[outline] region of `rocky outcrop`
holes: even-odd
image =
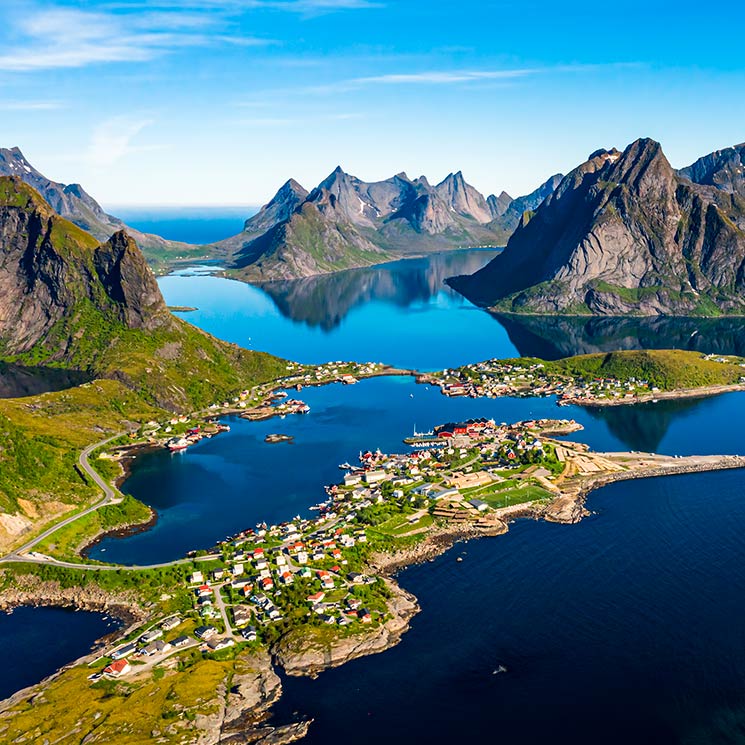
[[[570,173],[532,215],[528,212],[510,240],[504,252],[477,274],[452,278],[448,283],[478,304],[509,312],[615,315],[708,315],[745,313],[745,203],[738,196],[720,188],[695,183],[673,171],[659,144],[647,138],[632,143],[624,152],[602,150],[592,154],[588,161]]]
[[[82,327],[91,309],[102,317],[124,324],[127,328],[154,328],[170,321],[170,317],[153,275],[132,239],[124,233],[117,233],[101,246],[89,235],[58,216],[39,194],[17,177],[0,178],[0,353],[6,355],[26,352],[41,343],[48,344],[53,360],[64,359],[75,335],[84,333],[84,329],[75,327],[75,318],[79,319]]]
[[[679,175],[697,184],[712,186],[727,193],[745,197],[745,143],[714,152],[699,159],[689,166],[680,170]]]
[[[389,600],[389,610],[390,618],[373,630],[337,638],[331,641],[321,640],[313,635],[313,629],[302,629],[281,639],[273,651],[276,661],[287,674],[295,676],[314,675],[326,669],[339,666],[353,659],[382,652],[396,645],[409,626],[409,621],[418,612],[419,607],[415,597],[401,589],[394,581],[385,580],[392,595]]]
[[[271,281],[309,276],[379,263],[396,257],[429,251],[480,245],[503,245],[526,209],[534,209],[558,182],[555,176],[530,195],[515,200],[505,193],[487,199],[465,180],[461,172],[449,175],[434,187],[423,177],[411,180],[404,172],[380,182],[364,182],[338,167],[309,194],[294,181],[287,182],[268,205],[247,222],[243,233],[219,244],[234,252],[233,275],[252,281]]]
[[[136,596],[128,593],[109,593],[92,583],[81,586],[63,587],[58,581],[40,581],[36,575],[15,574],[11,585],[5,588],[0,595],[0,611],[7,612],[22,606],[42,607],[47,606],[63,607],[96,612],[105,612],[129,624],[143,621],[147,614],[141,610]]]

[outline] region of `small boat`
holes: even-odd
[[[339,465],[338,468],[346,471],[351,470],[354,468],[347,462],[346,462]]]
[[[182,438],[172,440],[167,444],[167,448],[172,452],[177,452],[182,451],[188,448],[191,443],[186,439]]]

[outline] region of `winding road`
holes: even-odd
[[[153,569],[191,563],[195,561],[208,561],[219,557],[215,554],[193,558],[185,558],[173,561],[150,565],[129,566],[110,564],[92,564],[68,562],[33,552],[34,547],[63,527],[105,506],[120,503],[123,499],[122,495],[103,479],[91,465],[88,459],[93,452],[120,437],[126,433],[118,433],[102,441],[97,442],[85,448],[78,457],[78,465],[94,482],[102,491],[102,497],[96,502],[82,511],[73,514],[48,528],[35,537],[5,556],[0,557],[0,563],[19,562],[51,565],[68,568],[92,571],[111,571]]]

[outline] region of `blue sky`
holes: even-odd
[[[529,191],[554,172],[569,170],[598,147],[622,147],[640,135],[659,139],[673,165],[684,166],[701,154],[745,140],[745,61],[739,36],[745,21],[745,3],[724,0],[715,6],[684,0],[621,0],[615,3],[463,0],[1,0],[0,5],[0,146],[18,145],[37,168],[53,179],[81,183],[103,204],[262,204],[291,175],[310,189],[338,165],[368,181],[403,171],[437,181],[455,169],[486,194],[504,189],[515,196]]]

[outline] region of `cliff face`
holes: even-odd
[[[219,244],[234,252],[233,273],[240,278],[255,281],[268,281],[306,277],[350,268],[368,266],[409,254],[480,245],[502,245],[517,225],[524,211],[538,205],[553,188],[556,179],[547,182],[532,194],[515,200],[505,193],[487,199],[466,182],[461,172],[451,174],[434,187],[423,177],[412,180],[404,172],[380,182],[365,182],[337,168],[308,194],[294,181],[288,182],[256,216],[247,222],[243,233]]]
[[[93,238],[60,218],[37,194],[18,178],[0,178],[0,347],[5,355],[25,352],[44,340],[54,327],[81,310],[84,304],[91,304],[104,316],[120,322],[133,329],[153,328],[168,322],[170,318],[156,282],[134,242],[124,233],[117,233],[100,247]],[[71,339],[57,339],[57,353],[63,354]]]
[[[651,140],[636,140],[624,152],[600,150],[562,180],[557,189],[540,205],[533,216],[528,212],[502,253],[475,275],[456,277],[448,281],[456,289],[478,304],[512,312],[617,315],[698,315],[745,312],[745,210],[738,196],[710,186],[695,184],[672,169],[659,144]]]
[[[678,174],[697,184],[713,186],[728,193],[745,197],[745,143],[721,150],[716,151],[699,159],[689,166],[680,170]]]
[[[285,369],[284,362],[265,354],[248,351],[220,341],[170,315],[153,275],[134,240],[123,231],[115,234],[103,244],[54,212],[38,193],[17,177],[0,178],[0,358],[23,365],[55,365],[85,372],[93,376],[117,379],[150,401],[174,411],[208,404],[256,381],[272,379]]]

